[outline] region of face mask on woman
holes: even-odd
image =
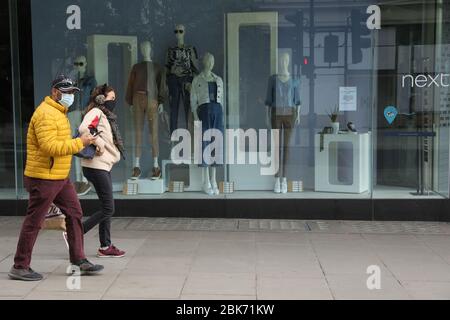
[[[74,102],[74,94],[68,94],[62,93],[61,99],[59,101],[60,104],[67,108],[69,108]]]
[[[109,110],[112,112],[113,111],[114,111],[116,105],[116,101],[114,100],[108,100],[104,102],[104,106]]]

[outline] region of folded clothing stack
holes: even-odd
[[[220,186],[219,187],[220,193],[229,194],[234,192],[234,182],[220,182]]]
[[[126,195],[137,195],[138,193],[138,181],[136,180],[128,179],[123,188],[123,194]]]
[[[288,192],[295,192],[293,193],[299,192],[303,192],[303,181],[289,181],[288,184]]]
[[[169,192],[176,193],[180,193],[184,192],[184,182],[182,181],[171,181],[169,185]]]

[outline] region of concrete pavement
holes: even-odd
[[[9,280],[7,274],[12,264],[17,238],[22,218],[12,218],[0,217],[0,299],[227,299],[249,300],[282,299],[450,299],[450,226],[446,223],[348,222],[330,221],[315,222],[279,221],[273,224],[269,221],[238,221],[228,220],[223,224],[207,219],[114,219],[112,235],[114,244],[127,251],[127,257],[120,259],[97,259],[95,255],[98,244],[96,229],[86,236],[85,247],[89,260],[106,265],[102,275],[81,277],[81,290],[69,290],[67,286],[67,251],[60,232],[44,230],[39,236],[33,257],[32,266],[36,271],[44,273],[45,279],[40,282],[28,283]],[[369,266],[374,266],[380,270],[380,289],[368,290],[367,283]]]

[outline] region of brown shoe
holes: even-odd
[[[139,179],[139,178],[141,175],[141,171],[139,167],[134,167],[132,172],[132,176],[131,179]]]
[[[154,167],[152,170],[152,180],[156,180],[161,178],[161,171],[159,167]]]
[[[75,189],[76,191],[78,196],[82,196],[86,195],[90,192],[91,188],[91,186],[89,183],[85,182],[76,182],[74,183]]]

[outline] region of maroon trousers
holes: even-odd
[[[85,258],[84,251],[82,219],[82,211],[80,203],[73,185],[69,179],[52,181],[25,177],[24,180],[25,186],[29,194],[29,199],[27,213],[23,223],[17,247],[14,263],[15,268],[22,269],[28,269],[30,266],[32,253],[37,237],[49,208],[52,203],[59,207],[66,217],[66,223],[69,247],[70,261],[73,263]]]

